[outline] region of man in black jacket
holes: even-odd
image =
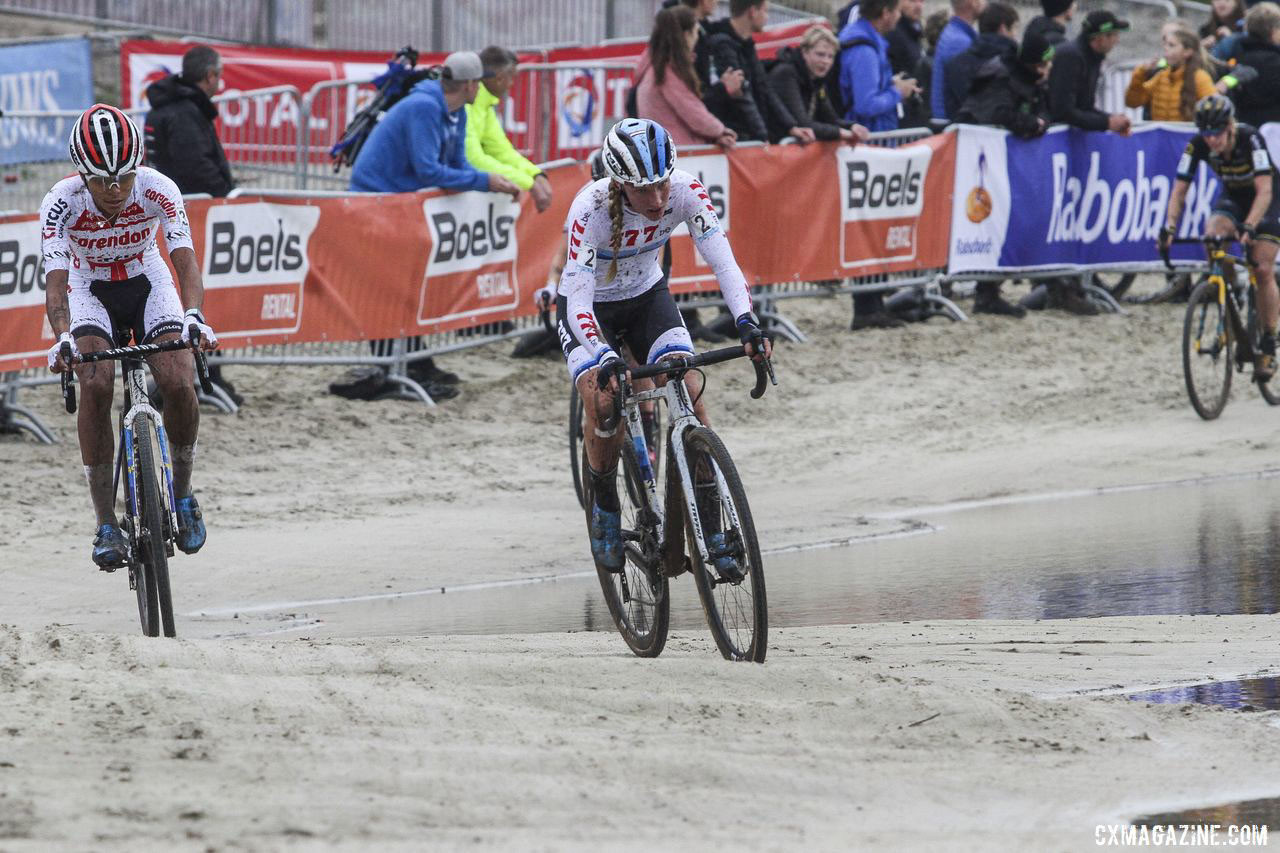
[[[146,93],[151,108],[145,119],[146,163],[173,180],[184,194],[205,193],[215,197],[224,197],[235,187],[228,162],[216,134],[215,121],[219,112],[210,99],[218,90],[222,69],[219,53],[207,46],[197,46],[187,51],[183,58],[182,73],[168,76],[148,87]]]
[[[978,16],[979,36],[967,50],[950,59],[947,63],[944,78],[944,101],[947,116],[954,117],[969,94],[974,77],[982,66],[992,59],[1004,57],[1013,58],[1018,53],[1018,44],[1014,38],[1018,21],[1018,13],[1012,6],[1001,2],[990,2]]]
[[[1105,131],[1128,134],[1131,120],[1124,114],[1106,114],[1095,107],[1095,99],[1101,66],[1106,55],[1115,47],[1120,33],[1128,31],[1129,23],[1104,10],[1094,10],[1085,18],[1080,36],[1057,46],[1049,81],[1049,97],[1051,117],[1055,123],[1064,123],[1084,130]]]
[[[899,5],[900,16],[897,25],[884,36],[888,43],[888,52],[891,69],[894,75],[902,74],[916,79],[920,65],[924,46],[923,10],[924,0],[900,0]],[[903,114],[899,122],[899,128],[927,127],[929,120],[928,104],[920,94],[903,100]]]
[[[956,120],[962,123],[1000,126],[1022,138],[1032,138],[1042,135],[1048,127],[1049,119],[1046,83],[1055,48],[1043,34],[1027,33],[1016,57],[994,57],[978,70],[968,96],[956,114]]]
[[[1256,128],[1266,123],[1280,121],[1280,88],[1276,84],[1280,79],[1280,14],[1271,3],[1262,3],[1249,10],[1244,19],[1245,34],[1233,47],[1230,57],[1237,65],[1251,68],[1257,72],[1257,79],[1231,91],[1239,120]]]
[[[221,57],[209,46],[195,46],[184,54],[181,74],[172,74],[150,85],[145,92],[151,108],[144,121],[146,163],[174,181],[183,194],[206,193],[214,197],[226,197],[235,186],[227,159],[217,136],[215,123],[219,111],[210,98],[218,92],[222,69]],[[209,363],[210,378],[239,407],[245,400],[223,375],[216,358],[211,357]]]
[[[763,31],[768,15],[768,0],[729,0],[730,17],[707,24],[705,28],[711,55],[710,81],[714,82],[738,69],[743,73],[742,90],[738,97],[732,97],[724,87],[712,86],[704,95],[704,103],[713,114],[738,134],[739,141],[755,140],[775,142],[790,134],[803,142],[813,141],[814,136],[808,128],[798,126],[773,92],[757,54],[752,34]]]

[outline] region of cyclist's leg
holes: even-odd
[[[80,399],[77,415],[77,428],[83,466],[95,514],[95,536],[92,558],[102,568],[112,568],[123,564],[128,552],[115,513],[114,467],[115,449],[111,412],[113,399],[115,374],[113,362],[96,362],[77,365],[75,371],[80,387]],[[73,279],[68,300],[72,332],[81,354],[110,349],[115,327],[108,307],[91,292],[88,281]]]
[[[164,401],[164,426],[169,440],[175,496],[182,499],[191,493],[191,476],[198,430],[199,410],[194,388],[194,364],[190,352],[182,350],[154,354],[146,358]],[[135,337],[143,343],[162,343],[177,339],[180,335],[183,315],[182,304],[167,272],[151,269],[148,277],[138,276],[147,281],[147,297],[134,319]]]
[[[1253,260],[1256,266],[1258,289],[1258,310],[1263,322],[1264,331],[1274,335],[1280,318],[1280,293],[1277,289],[1275,273],[1275,264],[1278,250],[1280,250],[1280,222],[1274,219],[1264,219],[1257,229],[1257,237],[1253,246]]]

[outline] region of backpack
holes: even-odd
[[[384,113],[407,95],[416,84],[426,79],[436,79],[439,75],[439,68],[415,69],[419,52],[408,46],[399,51],[388,63],[388,70],[371,81],[377,90],[373,100],[353,116],[337,143],[332,146],[329,153],[336,173],[344,166],[352,166],[372,130]]]

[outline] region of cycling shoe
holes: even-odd
[[[128,557],[128,544],[120,528],[114,524],[107,523],[100,526],[95,537],[92,555],[93,562],[103,571],[113,571],[126,564]]]
[[[620,521],[620,512],[603,510],[593,503],[590,528],[590,541],[592,555],[597,564],[611,572],[617,572],[622,570],[625,560]]]
[[[728,544],[725,533],[717,532],[709,535],[706,540],[708,554],[715,569],[724,580],[733,581],[741,580],[744,576],[742,569]]]
[[[177,499],[176,510],[178,525],[178,531],[176,539],[176,545],[184,554],[195,554],[206,542],[206,528],[202,518],[202,513],[194,495]]]

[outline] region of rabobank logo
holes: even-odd
[[[991,195],[985,187],[987,162],[986,153],[980,149],[978,160],[978,182],[976,186],[972,187],[966,197],[965,204],[966,216],[971,223],[978,224],[988,218],[991,214],[993,206],[993,200]]]
[[[1149,175],[1145,151],[1137,150],[1131,164],[1107,163],[1109,173],[1126,175],[1115,181],[1101,174],[1102,154],[1097,151],[1091,152],[1088,169],[1084,179],[1069,174],[1069,156],[1064,152],[1054,152],[1051,157],[1053,193],[1050,221],[1046,239],[1047,243],[1077,242],[1087,244],[1101,241],[1113,244],[1154,240],[1164,224],[1171,186],[1170,178],[1162,174]],[[1190,189],[1182,221],[1182,233],[1201,233],[1211,213],[1218,180],[1202,167]]]
[[[259,203],[215,205],[208,209],[205,228],[205,286],[211,288],[274,285],[302,285],[309,269],[307,246],[320,217],[320,208],[312,206]]]
[[[842,201],[842,222],[883,219],[904,219],[918,216],[923,208],[925,182],[933,152],[930,146],[918,145],[895,149],[866,146],[837,149]]]
[[[466,192],[428,199],[423,205],[432,243],[427,270],[428,277],[475,271],[490,265],[514,262],[519,254],[516,224],[521,208],[507,197],[488,193]]]

